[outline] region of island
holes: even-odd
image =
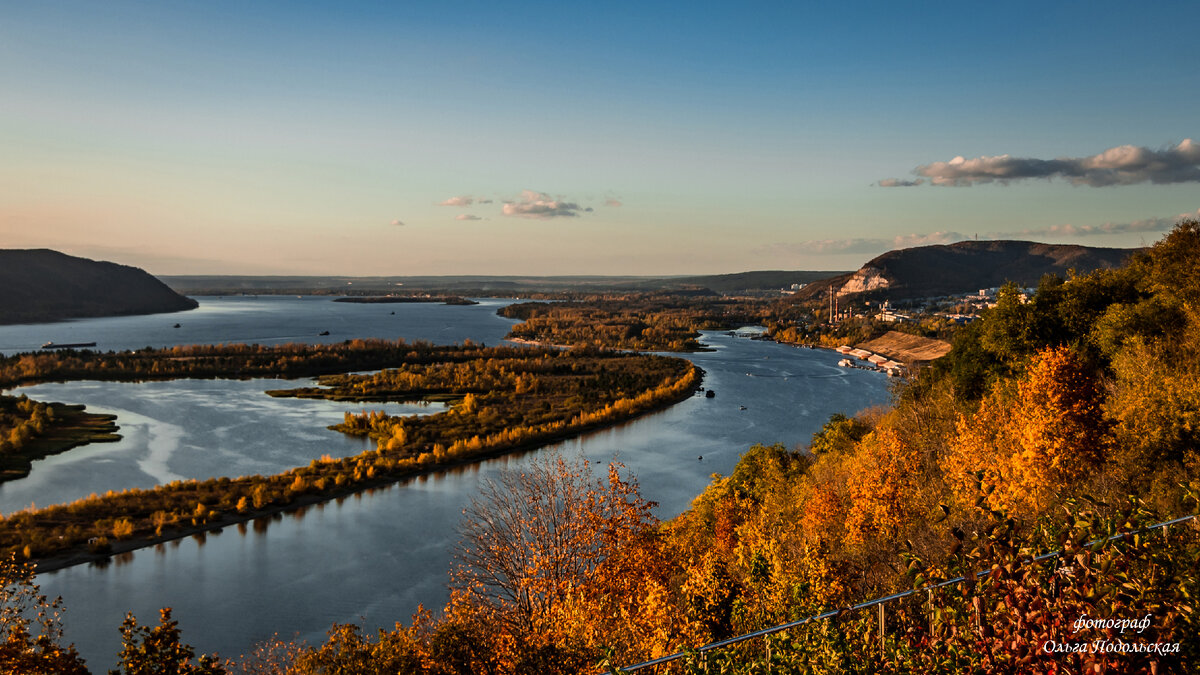
[[[413,303],[439,303],[447,305],[477,305],[479,302],[458,296],[441,296],[419,295],[405,296],[386,295],[382,296],[350,296],[335,298],[334,302],[366,304]]]
[[[115,415],[86,413],[84,406],[34,401],[25,396],[0,396],[0,482],[22,478],[30,473],[33,461],[92,442],[112,442],[120,439]]]
[[[182,377],[268,377],[326,372],[317,386],[270,391],[270,395],[366,401],[444,400],[453,403],[448,411],[426,416],[391,416],[377,410],[347,415],[336,431],[374,438],[376,447],[349,458],[324,457],[276,475],[179,481],[151,488],[111,492],[41,509],[21,511],[0,520],[0,551],[38,562],[40,572],[100,559],[109,555],[394,483],[402,479],[516,451],[527,450],[667,407],[694,394],[704,372],[684,359],[589,348],[484,347],[471,344],[440,346],[423,343],[352,340],[337,345],[211,346],[99,354],[91,351],[26,354],[0,360],[0,384],[49,379],[166,379]],[[344,374],[374,368],[384,369],[372,374]]]

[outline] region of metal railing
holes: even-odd
[[[921,592],[927,592],[931,598],[933,592],[945,586],[961,583],[967,580],[966,575],[956,578],[871,600],[846,608],[831,610],[794,621],[704,645],[693,651],[679,652],[622,668],[619,672],[630,672],[667,663],[684,657],[690,654],[702,654],[746,641],[778,633],[810,623],[878,606],[879,636],[883,639],[885,626],[884,605]],[[1197,518],[1199,514],[1193,514],[1084,543],[1080,547],[1089,547],[1151,531],[1161,528],[1165,539],[1168,527]],[[1035,555],[1031,562],[1038,562],[1063,555],[1064,550]],[[990,569],[975,574],[975,579],[990,574]]]

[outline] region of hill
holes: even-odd
[[[794,284],[807,284],[843,274],[837,271],[789,271],[770,270],[766,271],[751,271],[739,273],[698,276],[692,277],[677,277],[664,280],[670,286],[693,286],[704,287],[720,293],[735,293],[741,291],[780,289],[788,288]]]
[[[134,267],[71,256],[48,249],[28,249],[24,250],[0,250],[0,324],[49,322],[63,319],[173,312],[195,308],[198,304],[192,299],[179,295],[146,271]]]
[[[1019,241],[998,240],[994,241],[966,241],[948,245],[938,245],[896,250],[878,256],[853,273],[811,284],[798,294],[797,299],[817,298],[826,294],[831,284],[839,288],[839,294],[876,293],[897,299],[951,295],[1000,286],[1009,281],[1032,288],[1045,273],[1065,276],[1071,268],[1083,274],[1098,269],[1110,269],[1120,266],[1135,249],[1104,248]]]

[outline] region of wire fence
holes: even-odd
[[[794,621],[704,645],[693,651],[679,652],[622,668],[619,672],[631,672],[668,663],[692,654],[704,654],[750,640],[765,637],[807,624],[853,613],[874,607],[878,608],[877,618],[880,640],[884,639],[886,626],[885,605],[925,592],[932,603],[932,594],[943,587],[958,584],[967,580],[966,575],[956,578],[878,598],[845,608],[831,610]],[[1161,529],[1165,540],[1169,527],[1195,519],[1199,514],[1193,514],[1084,543],[1081,547],[1089,547]],[[1063,555],[1064,550],[1036,555],[1031,561],[1038,562]],[[980,578],[991,573],[987,570],[976,573],[975,578]]]

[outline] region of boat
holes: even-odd
[[[708,398],[713,398],[715,397],[715,393],[714,391],[710,389],[705,392],[705,397]]]
[[[182,324],[176,323],[172,326],[175,328],[180,328]]]
[[[96,342],[77,343],[61,343],[47,342],[42,345],[41,349],[64,349],[77,348],[96,347]]]
[[[848,359],[841,359],[838,363],[839,366],[844,367],[853,367],[854,364]]]
[[[322,336],[326,336],[330,335],[330,331],[326,330],[321,332],[317,335]]]

